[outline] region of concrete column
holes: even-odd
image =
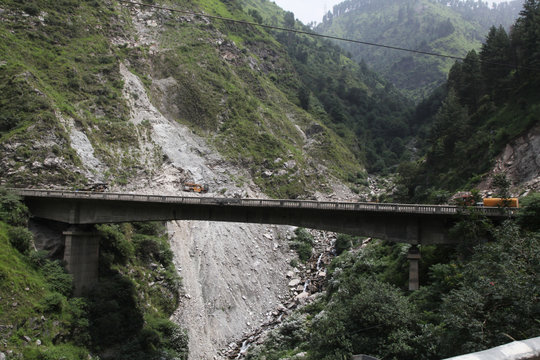
[[[419,261],[421,257],[420,252],[417,245],[412,245],[409,250],[407,258],[409,261],[410,266],[409,271],[409,291],[419,290]]]
[[[90,290],[97,282],[98,278],[99,254],[99,237],[96,232],[88,231],[84,229],[73,226],[62,234],[65,236],[65,242],[64,259],[68,272],[73,276],[74,296],[81,296],[86,290]]]

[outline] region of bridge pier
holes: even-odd
[[[74,296],[81,296],[85,291],[90,289],[97,283],[98,277],[99,255],[99,236],[95,231],[89,230],[83,227],[71,226],[68,230],[63,232],[65,239],[64,261],[66,262],[66,267],[69,273],[73,276]]]
[[[409,261],[409,290],[414,291],[419,289],[419,261],[421,257],[420,252],[417,245],[412,245],[409,249],[407,258]]]

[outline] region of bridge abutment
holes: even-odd
[[[65,240],[64,260],[66,263],[66,267],[69,273],[73,276],[74,296],[80,296],[86,291],[91,289],[98,282],[99,254],[99,236],[96,232],[83,227],[73,226],[63,233]]]

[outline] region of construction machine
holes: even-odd
[[[185,182],[187,183],[184,183],[183,191],[189,192],[204,193],[208,192],[208,185],[206,184],[202,184],[204,185],[189,182]]]

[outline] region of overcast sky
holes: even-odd
[[[297,19],[301,20],[305,25],[313,21],[320,23],[325,13],[332,10],[333,6],[344,1],[345,0],[272,0],[282,8],[289,11],[292,11]],[[486,0],[490,3],[494,2],[498,3],[509,0]]]

